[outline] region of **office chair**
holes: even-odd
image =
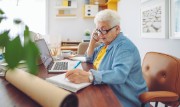
[[[180,60],[177,58],[170,55],[165,54],[161,53],[153,52],[148,52],[145,56],[143,60],[142,69],[143,74],[144,78],[146,81],[149,91],[147,92],[142,93],[139,97],[139,98],[142,103],[141,107],[144,107],[146,103],[153,102],[155,102],[155,107],[159,106],[158,105],[158,102],[163,102],[161,103],[165,104],[165,107],[170,106],[174,107],[178,107],[179,104],[180,106]]]
[[[84,55],[89,45],[89,42],[81,42],[78,47],[77,54],[80,55]],[[96,47],[100,45],[100,43],[96,43],[96,44],[95,48]]]

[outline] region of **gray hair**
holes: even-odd
[[[109,23],[111,27],[116,25],[120,25],[120,18],[117,12],[113,10],[108,9],[104,9],[106,10],[103,10],[97,13],[94,19],[94,22],[97,26],[98,22],[105,21]]]

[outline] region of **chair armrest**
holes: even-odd
[[[177,101],[179,97],[176,93],[167,91],[153,91],[149,92],[145,92],[141,94],[140,93],[139,100],[143,103],[154,102],[158,101],[159,102],[168,102]]]

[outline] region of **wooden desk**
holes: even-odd
[[[61,50],[68,50],[77,51],[78,47],[79,46],[61,46]]]
[[[93,86],[95,85],[91,85],[77,92],[76,94],[78,98],[79,102],[79,107],[122,107],[118,100],[110,88],[106,85],[99,85]],[[0,77],[0,106],[3,107],[40,107],[40,105],[38,104],[29,97],[9,83],[2,77]],[[58,74],[48,74],[46,70],[42,64],[40,67],[40,71],[38,75],[39,77],[44,78],[50,77]],[[93,67],[92,66],[92,65],[86,63],[82,63],[83,68],[84,70],[88,70]]]

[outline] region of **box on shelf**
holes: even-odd
[[[85,12],[84,16],[87,17],[94,17],[98,11],[98,5],[85,5],[84,14]]]
[[[68,6],[71,6],[71,0],[68,0]]]
[[[68,6],[68,0],[63,0],[62,3],[63,6]]]

